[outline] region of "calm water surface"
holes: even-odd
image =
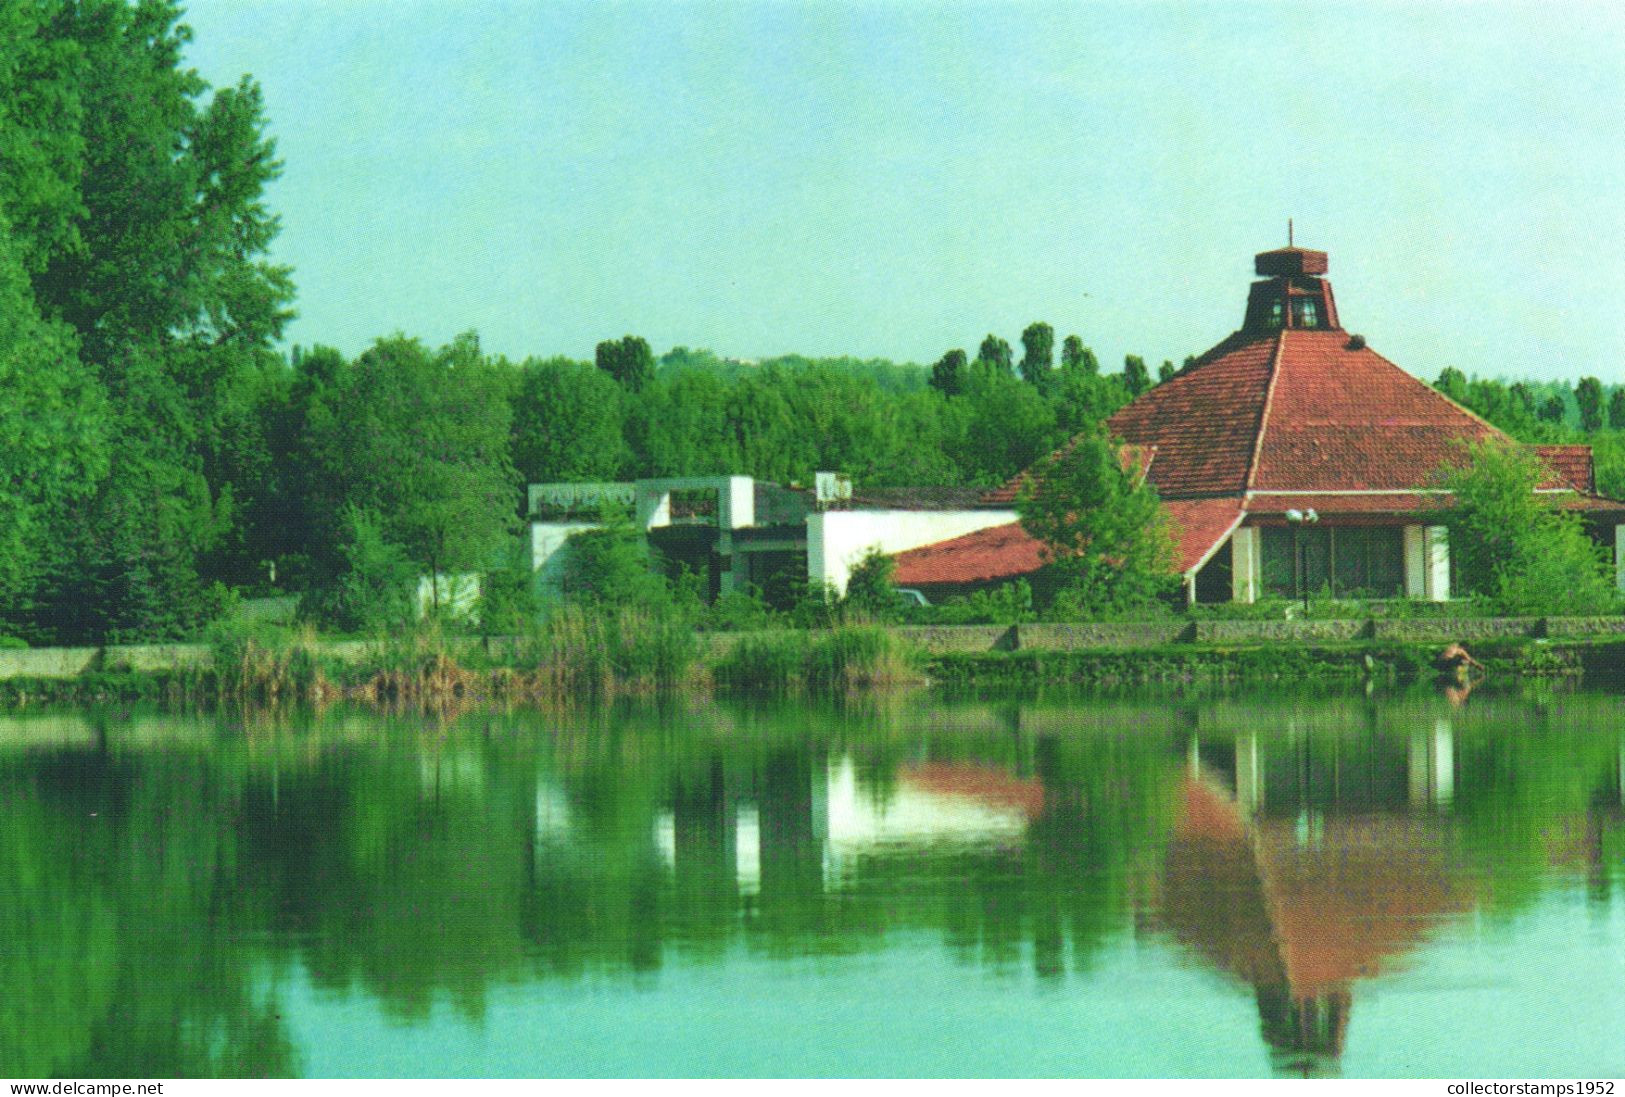
[[[1425,692],[1385,698],[948,703],[917,697],[837,709],[700,706],[571,717],[484,713],[437,720],[342,712],[278,719],[80,713],[0,718],[0,1075],[1063,1075],[1625,1076],[1625,700],[1607,695],[1477,696],[1458,706]]]

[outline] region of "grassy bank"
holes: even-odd
[[[1306,642],[1300,639],[1234,644],[1180,641],[1109,647],[1024,646],[1004,651],[993,632],[948,636],[862,624],[823,629],[701,635],[676,622],[632,611],[597,615],[573,611],[557,614],[533,635],[485,640],[428,632],[377,641],[334,641],[307,630],[259,629],[218,635],[207,650],[192,649],[167,664],[94,658],[75,674],[0,678],[0,704],[16,707],[42,703],[153,700],[173,703],[266,705],[354,700],[387,706],[438,705],[491,701],[566,704],[687,690],[749,696],[835,695],[932,683],[950,688],[1234,684],[1316,680],[1400,683],[1432,678],[1437,642],[1378,640]],[[1472,649],[1491,678],[1552,677],[1625,683],[1625,639],[1618,635],[1568,640],[1521,637],[1478,641]]]

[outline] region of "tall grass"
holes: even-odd
[[[320,700],[336,691],[319,655],[320,642],[314,629],[308,626],[297,629],[266,625],[221,628],[211,636],[214,687],[219,699],[267,703]]]
[[[768,633],[741,637],[713,666],[713,678],[718,688],[735,693],[785,694],[795,692],[839,693],[852,690],[900,685],[922,681],[919,652],[891,631],[877,625],[840,625],[827,630]]]

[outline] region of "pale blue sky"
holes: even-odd
[[[1299,244],[1328,250],[1344,324],[1414,373],[1430,377],[1449,364],[1493,374],[1625,379],[1625,20],[1617,5],[1292,5],[656,4],[192,0],[192,63],[217,86],[251,71],[262,83],[286,172],[270,196],[285,222],[275,255],[296,268],[300,314],[289,339],[353,351],[396,329],[437,342],[472,327],[493,352],[590,356],[597,340],[636,332],[661,351],[678,343],[745,358],[795,351],[930,360],[995,330],[1013,343],[1033,318],[1082,335],[1113,368],[1127,351],[1158,361],[1205,349],[1239,325],[1254,252],[1284,243],[1286,218],[1296,218]]]

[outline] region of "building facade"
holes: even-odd
[[[1451,503],[1438,481],[1439,469],[1460,458],[1462,443],[1508,438],[1495,427],[1400,369],[1343,328],[1327,273],[1327,253],[1292,247],[1259,254],[1241,329],[1108,419],[1109,432],[1143,456],[1142,473],[1162,498],[1178,537],[1177,563],[1189,602],[1255,601],[1264,596],[1326,591],[1333,596],[1446,600],[1452,595],[1449,544],[1439,513]],[[985,530],[898,554],[898,584],[944,590],[1008,580],[1041,567],[1042,549],[1017,526]],[[1588,445],[1535,447],[1550,476],[1538,489],[1563,508],[1581,511],[1594,538],[1612,548],[1620,583],[1625,587],[1625,504],[1597,495]],[[987,506],[1012,506],[1024,476],[983,497]]]

